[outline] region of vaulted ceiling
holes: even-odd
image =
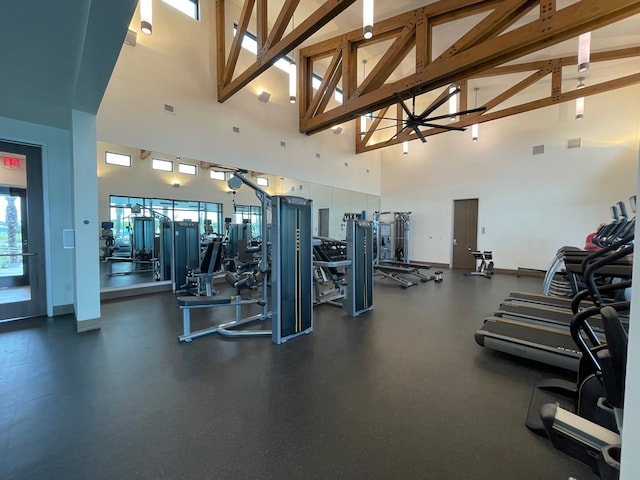
[[[373,39],[364,41],[361,28],[361,2],[352,0],[328,0],[324,2],[300,2],[296,0],[246,0],[236,21],[240,30],[257,32],[259,52],[254,63],[244,71],[235,72],[239,44],[224,45],[224,3],[217,2],[219,101],[224,101],[270,66],[274,61],[298,47],[298,70],[300,131],[310,134],[353,119],[359,124],[362,114],[372,119],[362,135],[358,124],[355,142],[358,153],[444,132],[442,128],[426,128],[420,132],[404,128],[408,112],[399,107],[399,99],[412,98],[417,112],[432,108],[435,114],[444,113],[449,85],[454,84],[460,88],[459,111],[477,103],[488,106],[485,112],[461,116],[448,125],[460,128],[600,93],[640,82],[640,0],[459,0],[376,2],[376,20]],[[587,73],[577,73],[577,36],[592,31],[591,67]],[[319,89],[312,88],[312,75],[320,75],[324,80]],[[586,89],[576,90],[579,77],[585,77]],[[337,91],[343,100],[336,100]]]

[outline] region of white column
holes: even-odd
[[[74,110],[72,114],[71,140],[73,181],[73,220],[75,232],[74,290],[74,305],[78,332],[100,328],[100,295],[98,201],[96,129],[96,115]]]
[[[621,470],[620,480],[636,480],[640,471],[640,458],[637,454],[637,447],[640,443],[640,282],[640,261],[634,261],[633,270],[633,277],[636,281],[632,289],[631,311],[629,325],[629,339],[626,381],[624,421],[622,436],[623,440]],[[635,235],[636,239],[640,233],[640,225],[636,223]],[[638,186],[640,189],[640,170],[639,168]],[[640,258],[640,253],[634,252]]]

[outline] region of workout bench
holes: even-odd
[[[182,296],[177,298],[177,304],[183,314],[183,334],[178,337],[179,341],[189,342],[193,339],[201,336],[213,333],[218,333],[228,336],[243,336],[250,332],[227,330],[253,321],[265,318],[263,313],[244,318],[241,317],[241,310],[243,305],[254,304],[264,306],[264,302],[253,299],[244,299],[239,295],[235,295],[230,297],[224,298],[213,296]],[[192,332],[191,330],[190,313],[191,309],[200,308],[214,308],[216,307],[235,307],[235,319],[212,327]],[[272,335],[271,330],[265,330],[264,333],[261,331],[251,331],[251,335]]]

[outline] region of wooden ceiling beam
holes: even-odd
[[[509,0],[504,2],[456,42],[438,58],[450,57],[477,44],[496,36],[523,16],[539,3],[539,0],[530,0],[523,2],[520,0]]]
[[[558,11],[553,1],[542,1],[539,18],[499,36],[495,36],[454,55],[428,63],[420,72],[386,84],[375,90],[346,99],[343,105],[318,114],[311,118],[300,119],[300,132],[311,134],[396,102],[398,94],[405,98],[415,93],[426,92],[465,78],[469,78],[502,64],[538,50],[577,36],[582,33],[596,29],[640,12],[640,0],[580,0]],[[456,3],[479,8],[482,2],[453,2],[443,0],[379,23],[398,24],[401,17],[406,24],[411,15],[424,15],[425,11],[441,9],[442,15],[446,13],[452,18],[456,16],[449,4]],[[343,38],[361,38],[361,31],[347,33]],[[529,5],[529,0],[521,0],[522,5]],[[485,6],[490,4],[495,7],[496,2],[485,2]],[[307,49],[303,49],[301,55],[306,55]]]
[[[228,84],[231,80],[237,64],[242,45],[242,41],[247,31],[248,26],[255,3],[255,0],[245,0],[241,13],[237,28],[236,34],[233,39],[229,55],[225,65],[222,80],[224,84]]]
[[[380,87],[406,57],[408,53],[415,44],[415,23],[409,23],[402,31],[369,74],[363,81],[360,86],[352,95],[357,96]]]
[[[239,23],[238,31],[234,39],[228,61],[227,59],[224,39],[225,35],[225,23],[224,0],[216,0],[216,29],[218,77],[217,89],[219,102],[224,102],[265,71],[282,56],[293,50],[357,0],[327,0],[321,5],[308,17],[304,20],[290,33],[284,36],[277,33],[286,28],[288,21],[281,10],[275,28],[267,39],[255,62],[234,78],[240,48],[235,46],[237,42],[241,47],[241,41],[246,31],[246,24],[243,31]],[[251,15],[243,12],[253,9],[254,0],[245,0],[241,16],[241,21]],[[299,0],[288,0],[283,7],[289,9],[298,4]],[[262,23],[266,13],[261,12],[256,15]],[[265,2],[259,1],[258,6],[259,10],[266,6]],[[224,75],[219,74],[222,67]]]
[[[260,60],[263,52],[267,52],[271,45],[275,44],[282,39],[287,26],[290,22],[298,5],[300,0],[286,0],[280,11],[278,16],[272,28],[266,43],[262,51],[259,50],[258,56]]]

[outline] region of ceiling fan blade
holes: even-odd
[[[442,129],[450,131],[466,131],[466,127],[461,127],[445,125],[429,123],[425,122],[421,122],[421,126],[433,128]]]
[[[416,118],[423,120],[429,115],[449,100],[449,99],[460,91],[460,87],[456,87],[453,91],[448,92],[448,94],[442,98],[437,102],[426,109]]]
[[[397,125],[388,125],[390,126],[379,127],[374,130],[376,132],[380,130],[392,128],[397,128]],[[361,135],[363,135],[367,133],[368,132],[361,132]],[[407,127],[405,125],[405,127],[403,129]]]
[[[401,119],[390,117],[383,117],[374,116],[370,117],[367,117],[373,119],[388,120],[396,122],[400,122],[404,121]]]
[[[416,134],[420,140],[424,143],[428,142],[420,130],[418,126],[414,126],[413,129]]]
[[[396,96],[398,100],[398,102],[401,106],[409,118],[411,119],[415,118],[413,113],[410,112],[404,101],[400,95],[398,94],[396,94]]]
[[[401,134],[402,134],[407,127],[405,126],[399,131],[386,141],[385,143],[389,143],[390,142],[396,138]]]
[[[422,119],[422,121],[435,121],[467,114],[472,113],[481,112],[486,110],[486,106],[481,106],[483,107],[479,107],[472,109],[463,111],[452,114],[446,114]]]

